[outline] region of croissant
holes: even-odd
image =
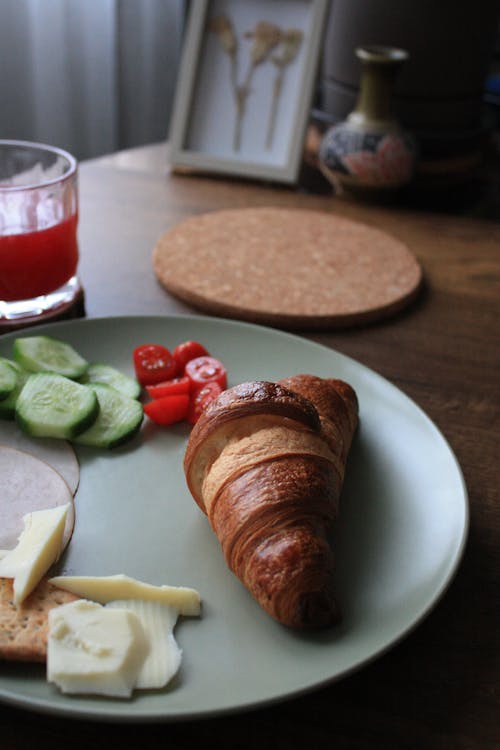
[[[302,630],[323,628],[335,624],[341,616],[333,591],[334,556],[327,538],[336,517],[347,457],[358,420],[358,403],[354,389],[343,381],[302,374],[287,378],[277,383],[265,381],[246,382],[224,391],[205,411],[192,429],[184,457],[186,481],[193,497],[207,517],[221,545],[227,564],[267,613],[283,625]]]

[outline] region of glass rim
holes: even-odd
[[[5,146],[17,147],[29,149],[36,149],[56,154],[66,159],[69,163],[69,167],[68,171],[58,177],[48,179],[22,185],[8,186],[4,186],[0,185],[0,192],[18,192],[46,187],[51,185],[60,183],[76,174],[78,165],[77,159],[68,152],[63,149],[43,143],[19,140],[0,139],[0,150]]]

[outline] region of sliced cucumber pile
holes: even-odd
[[[90,363],[68,343],[48,336],[32,336],[15,339],[11,359],[0,357],[0,419],[14,419],[25,433],[35,437],[61,438],[89,446],[112,448],[129,440],[140,428],[143,418],[143,406],[138,400],[141,394],[141,387],[135,379],[104,363]]]

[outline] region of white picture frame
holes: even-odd
[[[169,138],[170,160],[173,170],[186,169],[196,172],[217,173],[293,184],[297,182],[315,87],[329,0],[192,0],[173,106]]]

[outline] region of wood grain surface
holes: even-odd
[[[452,584],[436,608],[407,638],[376,661],[337,683],[298,698],[265,709],[202,721],[169,725],[119,726],[67,720],[28,712],[6,705],[0,706],[1,748],[10,749],[108,747],[116,742],[123,749],[168,747],[185,748],[208,743],[222,749],[334,748],[344,750],[491,750],[500,746],[498,692],[499,448],[499,373],[500,227],[493,222],[455,215],[373,206],[271,186],[224,180],[169,175],[165,145],[159,144],[82,165],[80,173],[81,207],[81,277],[85,288],[87,316],[187,313],[197,315],[194,309],[170,296],[156,280],[150,259],[158,238],[185,217],[219,209],[270,205],[332,212],[389,232],[406,244],[422,266],[425,279],[424,290],[410,307],[388,320],[351,330],[313,333],[307,336],[354,358],[381,374],[418,403],[444,434],[460,462],[469,492],[471,523],[464,559]]]

